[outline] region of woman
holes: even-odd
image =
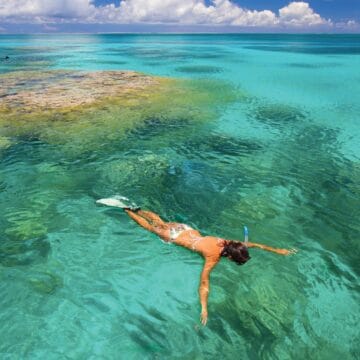
[[[199,253],[204,257],[205,261],[200,280],[199,292],[201,307],[201,321],[203,325],[206,325],[208,317],[207,307],[209,291],[209,277],[210,273],[222,257],[226,257],[241,266],[250,259],[248,248],[255,247],[282,255],[288,255],[296,253],[296,250],[276,249],[265,245],[249,242],[243,243],[238,241],[228,240],[212,236],[203,236],[196,230],[185,224],[164,221],[156,214],[150,211],[145,211],[137,207],[133,204],[130,206],[123,202],[129,199],[122,197],[114,197],[116,198],[101,199],[96,202],[105,205],[123,208],[126,213],[136,222],[145,229],[154,233],[167,242],[182,246]]]

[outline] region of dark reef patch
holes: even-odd
[[[227,54],[228,53],[216,52],[212,53],[208,52],[210,53],[199,53],[193,54],[189,53],[189,56],[193,57],[191,58],[202,59],[216,59],[223,58],[225,54],[226,56]]]
[[[160,62],[156,61],[147,61],[143,62],[143,65],[148,66],[158,66],[162,65]]]
[[[175,68],[176,71],[184,73],[191,73],[195,74],[196,73],[200,74],[213,73],[218,73],[223,71],[221,67],[204,65],[191,65],[193,66],[188,65],[190,66],[182,66]]]
[[[248,140],[221,134],[212,134],[210,135],[189,140],[184,148],[189,152],[189,155],[198,154],[205,154],[205,156],[212,154],[227,156],[245,156],[261,150],[263,147],[261,144]]]
[[[134,129],[130,130],[128,134],[130,138],[134,141],[145,140],[153,137],[154,136],[169,135],[171,136],[170,132],[177,130],[182,129],[188,126],[191,122],[189,118],[181,117],[170,117],[163,115],[157,116],[152,116],[145,119],[139,126]]]
[[[142,58],[160,58],[164,56],[169,56],[167,55],[174,53],[170,50],[162,49],[135,47],[130,47],[132,48],[112,49],[111,52],[121,54],[125,56],[132,56]]]
[[[313,69],[318,69],[330,67],[338,67],[342,65],[339,63],[331,62],[333,63],[304,63],[298,62],[300,63],[288,63],[287,66],[296,68]]]
[[[32,288],[32,289],[41,294],[53,294],[58,288],[62,287],[63,283],[61,278],[58,276],[49,272],[33,272],[32,271],[30,279],[29,277],[29,283]]]
[[[23,240],[20,238],[13,236],[8,236],[0,242],[0,264],[7,267],[19,266],[20,265],[28,265],[39,262],[46,258],[49,253],[51,248],[49,243],[45,237],[40,237],[31,239]]]
[[[206,139],[206,143],[212,151],[216,152],[220,154],[231,156],[241,156],[253,153],[253,152],[258,151],[262,149],[261,145],[255,142],[249,141],[251,140],[240,139],[233,137],[221,135],[212,135]]]
[[[346,46],[341,47],[337,46],[332,47],[330,46],[325,47],[305,46],[301,47],[298,43],[297,45],[292,47],[291,44],[286,46],[248,46],[244,48],[254,50],[266,51],[279,52],[302,53],[306,54],[337,55],[356,55],[360,54],[360,47],[356,46],[352,47]]]
[[[278,104],[269,104],[260,106],[254,111],[253,115],[257,121],[276,126],[277,125],[284,125],[284,124],[297,122],[303,120],[305,117],[301,111],[294,107],[288,105]]]
[[[176,62],[191,61],[194,59],[218,59],[223,57],[229,54],[229,52],[218,49],[210,49],[205,52],[194,52],[193,49],[183,49],[179,50],[169,49],[164,49],[141,47],[126,47],[122,48],[110,48],[104,50],[106,54],[111,55],[118,55],[141,59],[155,59],[160,62],[165,62],[170,60]]]
[[[23,56],[10,56],[7,60],[2,62],[1,65],[2,68],[8,68],[12,71],[17,70],[26,70],[47,68],[55,64],[54,63],[55,57],[51,55],[27,55]]]
[[[111,65],[124,65],[128,63],[127,61],[121,60],[99,60],[95,62],[96,64]]]
[[[315,64],[309,63],[289,63],[285,65],[288,65],[286,66],[297,68],[313,69],[317,69],[319,67]]]

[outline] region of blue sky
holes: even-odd
[[[311,32],[360,32],[360,0],[307,0],[302,1],[270,0],[0,0],[0,32],[133,32],[141,31],[172,32]]]

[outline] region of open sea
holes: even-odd
[[[1,359],[321,359],[360,359],[360,339],[360,35],[135,35],[117,34],[89,35],[70,34],[66,35],[0,35],[0,90],[4,90],[5,77],[63,70],[90,71],[126,69],[175,80],[179,87],[186,85],[192,92],[174,90],[156,103],[137,98],[129,113],[113,105],[65,123],[53,118],[25,125],[0,119],[0,355]],[[251,261],[240,267],[224,258],[212,273],[208,325],[201,327],[198,288],[203,261],[198,254],[164,243],[132,222],[122,211],[96,206],[96,199],[116,194],[125,195],[143,207],[155,211],[167,220],[187,223],[207,235],[243,240],[243,225],[249,228],[250,240],[275,247],[299,249],[297,255],[285,257],[251,248]],[[31,75],[20,85],[32,90]],[[131,123],[131,115],[141,120]]]

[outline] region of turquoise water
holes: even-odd
[[[87,131],[64,143],[49,143],[32,131],[7,139],[11,145],[0,147],[0,353],[2,359],[156,359],[168,358],[193,359],[233,358],[250,359],[357,359],[359,354],[359,325],[360,141],[360,35],[55,35],[11,36],[1,35],[0,40],[0,59],[7,55],[11,58],[0,62],[0,72],[67,69],[76,70],[135,70],[153,75],[187,79],[220,99],[227,90],[241,95],[233,100],[206,104],[213,114],[204,121],[195,121],[189,114],[200,110],[196,108],[175,119],[163,113],[148,119],[123,135],[86,141]],[[241,268],[223,259],[212,274],[208,324],[204,329],[199,322],[198,281],[203,261],[198,255],[181,248],[167,245],[134,224],[121,212],[95,206],[95,199],[116,193],[126,195],[169,220],[185,222],[205,233],[233,239],[242,239],[242,226],[247,224],[252,240],[274,246],[300,249],[296,256],[286,258],[257,250],[251,250],[252,260]]]

